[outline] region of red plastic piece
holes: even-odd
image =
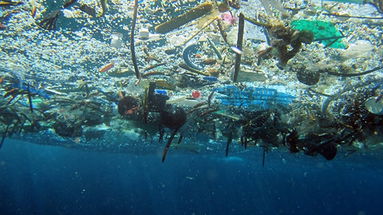
[[[196,90],[192,92],[192,96],[195,100],[196,99],[201,97],[201,92],[197,90]]]

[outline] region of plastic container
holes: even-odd
[[[247,87],[242,90],[235,86],[227,86],[215,89],[218,94],[220,94],[216,98],[220,100],[221,104],[226,105],[235,106],[245,108],[249,108],[268,109],[274,105],[285,105],[283,106],[289,105],[293,101],[295,97],[288,94],[279,92],[275,89],[269,88],[265,88]]]
[[[378,115],[383,115],[383,97],[382,95],[380,96],[376,96],[368,98],[365,103],[365,106],[369,112]]]

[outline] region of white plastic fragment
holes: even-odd
[[[365,40],[359,40],[354,43],[350,45],[347,49],[342,51],[340,55],[344,60],[355,58],[359,58],[366,57],[370,56],[372,52],[374,49],[374,47],[369,41]]]
[[[124,36],[120,33],[113,33],[111,36],[111,46],[115,48],[121,48],[123,43],[122,39],[123,37]]]
[[[149,39],[149,30],[146,28],[141,28],[139,32],[139,37],[141,40],[145,40]]]
[[[238,48],[234,46],[231,47],[232,51],[233,51],[238,54],[241,55],[242,55],[243,51]]]

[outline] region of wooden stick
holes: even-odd
[[[164,162],[166,158],[166,156],[170,148],[170,146],[175,136],[179,129],[180,128],[174,130],[169,138],[167,143],[163,151],[162,158],[162,162]]]
[[[183,46],[195,37],[200,33],[206,28],[213,22],[218,19],[217,18],[217,17],[213,19],[204,24],[204,26],[191,36],[185,41],[183,42],[181,46]]]
[[[137,63],[136,55],[135,51],[134,36],[135,27],[137,18],[138,8],[138,0],[135,0],[133,17],[132,24],[130,39],[132,40],[130,41],[131,47],[131,54],[133,63],[136,76],[138,80],[141,80],[141,75],[140,75]]]
[[[237,48],[241,50],[242,51],[243,38],[244,34],[244,15],[241,13],[239,16],[239,22],[238,33],[237,44]],[[241,55],[240,53],[236,53],[235,69],[233,81],[236,82],[237,82],[238,76],[239,70],[240,72]]]

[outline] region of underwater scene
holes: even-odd
[[[353,214],[358,215],[381,214],[381,198],[383,191],[383,0],[0,0],[0,215],[17,214],[322,214]]]

